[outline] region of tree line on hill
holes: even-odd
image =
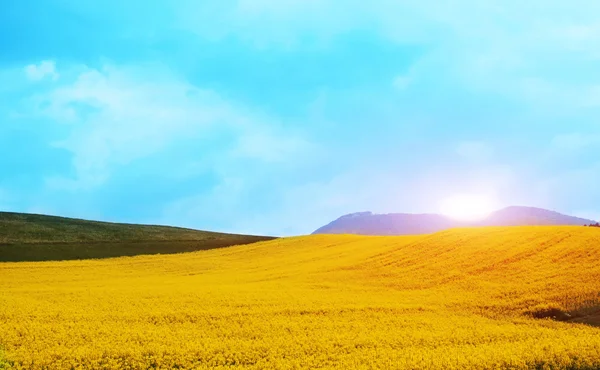
[[[585,225],[583,226],[594,227],[600,227],[600,223],[596,222],[595,224]]]

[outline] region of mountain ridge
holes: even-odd
[[[346,214],[316,230],[311,234],[347,234],[370,235],[412,235],[433,233],[457,227],[506,226],[541,226],[545,225],[552,226],[564,225],[569,226],[585,225],[594,223],[597,221],[567,215],[554,211],[536,207],[520,206],[509,206],[490,213],[485,219],[475,222],[458,221],[442,214],[430,213],[413,214],[409,213],[396,213],[378,214],[368,211]]]

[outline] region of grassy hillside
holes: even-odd
[[[29,263],[0,263],[0,346],[5,348],[7,361],[14,368],[158,368],[207,368],[222,367],[291,369],[296,368],[493,369],[600,368],[600,328],[578,322],[593,323],[600,310],[600,229],[577,227],[517,227],[507,228],[456,229],[432,235],[400,237],[376,237],[337,235],[319,235],[281,239],[243,246],[167,256],[145,256],[100,260]],[[533,317],[552,310],[572,315],[566,322]]]
[[[0,212],[0,261],[36,261],[115,257],[145,254],[188,252],[268,240],[273,238],[218,233],[171,227],[98,222],[50,216]]]

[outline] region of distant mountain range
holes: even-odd
[[[374,214],[370,212],[362,212],[345,215],[315,231],[313,234],[349,234],[372,235],[408,235],[432,233],[455,227],[482,226],[509,226],[542,225],[585,225],[595,223],[595,221],[566,215],[545,209],[530,207],[520,207],[514,206],[502,209],[492,213],[482,221],[474,222],[467,222],[457,221],[440,214],[406,214],[402,213],[380,214]]]

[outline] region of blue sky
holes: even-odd
[[[0,4],[0,209],[116,221],[156,223],[232,232],[281,235],[306,234],[343,214],[367,210],[378,212],[437,212],[444,199],[457,194],[483,194],[500,205],[532,205],[600,220],[600,57],[600,2],[579,0],[567,2],[529,1],[355,1],[313,0],[133,1],[25,0]]]

